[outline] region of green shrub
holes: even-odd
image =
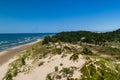
[[[63,63],[60,63],[60,66],[63,66]]]
[[[47,76],[47,79],[45,80],[53,80],[50,75],[49,73]]]
[[[116,64],[114,64],[111,62],[101,59],[100,61],[97,61],[93,63],[93,62],[86,63],[81,70],[81,71],[83,75],[82,74],[82,79],[80,80],[120,80],[120,72],[117,68],[116,70]]]
[[[60,79],[59,80],[62,78],[59,74],[58,76],[57,74],[56,79]]]
[[[11,73],[9,73],[2,79],[5,80],[12,80],[12,76]]]
[[[22,57],[20,58],[15,61],[11,63],[9,67],[10,67],[7,72],[4,78],[2,79],[5,80],[12,80],[12,78],[16,76],[18,73],[18,68],[24,65],[25,65],[25,59]]]
[[[21,58],[21,64],[24,65],[25,65],[25,58]]]
[[[71,72],[69,68],[63,68],[62,70],[65,74],[69,74]]]
[[[74,60],[74,61],[78,59],[79,58],[79,54],[75,54],[75,52],[70,58],[70,60]]]
[[[49,36],[44,37],[44,40],[42,42],[42,44],[47,44],[52,41],[51,37]]]
[[[60,49],[53,49],[52,52],[54,54],[61,54],[62,52],[62,50]]]
[[[5,80],[12,80],[12,78],[16,76],[18,73],[18,71],[16,67],[9,69],[6,74],[4,78],[2,79]]]
[[[40,66],[44,64],[43,60],[42,62],[41,62],[37,65]]]
[[[58,67],[56,65],[55,70],[55,72],[58,72]]]
[[[87,48],[85,47],[82,52],[84,54],[89,55],[93,54],[92,51],[91,51]]]

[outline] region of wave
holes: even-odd
[[[7,41],[0,41],[0,45],[3,44],[10,43]]]
[[[42,33],[34,33],[36,34],[32,33],[34,34],[30,33],[31,34],[27,33],[29,34],[0,34],[0,52],[1,50],[5,50],[5,49],[17,46],[28,43],[35,41],[38,39],[42,38],[46,36],[53,35],[50,33],[44,33],[46,34]]]

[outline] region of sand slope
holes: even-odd
[[[48,57],[44,59],[42,59],[40,60],[46,62],[41,66],[39,67],[38,65],[37,67],[32,70],[34,71],[32,71],[27,74],[23,73],[19,73],[15,78],[14,76],[14,80],[45,80],[48,73],[54,72],[55,70],[54,69],[57,65],[59,69],[62,69],[64,67],[68,67],[68,68],[72,66],[76,67],[80,67],[80,68],[84,65],[86,61],[82,55],[80,55],[78,61],[74,62],[75,61],[69,60],[69,59],[71,55],[72,54],[67,54],[67,56],[63,58],[60,57],[63,55],[56,55],[52,57],[53,58]],[[75,72],[73,76],[77,78],[79,78],[81,74],[82,73]],[[61,62],[63,65],[64,66],[60,66]]]
[[[12,59],[11,59],[7,62],[0,66],[0,80],[2,80],[2,79],[5,75],[9,67],[9,64],[18,58],[14,58]]]

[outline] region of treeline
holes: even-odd
[[[108,42],[106,41],[110,42],[114,42],[112,41],[116,42],[120,42],[120,29],[118,29],[118,30],[110,32],[100,33],[93,32],[87,31],[78,31],[64,32],[59,33],[53,36],[46,36],[43,41],[43,44],[46,44],[50,42],[58,42],[56,41],[69,42],[74,43],[78,42],[82,42],[91,43],[100,44],[104,42]]]

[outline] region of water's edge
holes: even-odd
[[[53,35],[53,33],[40,33],[36,34],[32,33],[34,34],[31,33],[29,34],[0,34],[0,52],[1,52],[10,48],[14,48],[14,47],[27,44],[37,41],[38,39],[42,39],[46,36]]]

